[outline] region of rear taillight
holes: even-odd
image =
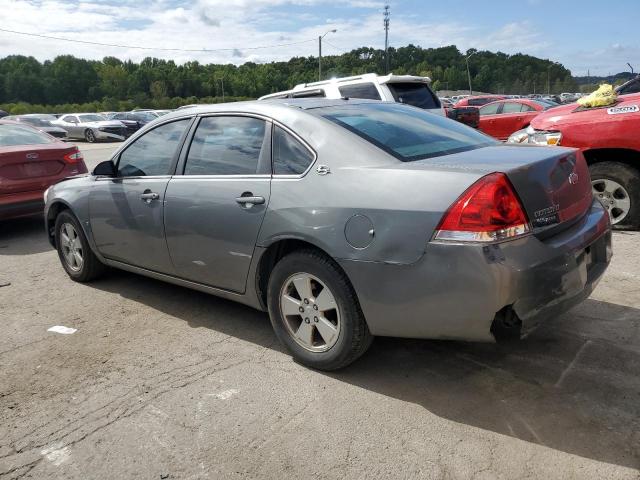
[[[63,156],[64,161],[70,164],[75,164],[84,159],[82,154],[76,146],[75,149],[69,153]]]
[[[445,214],[437,228],[433,239],[439,241],[472,242],[491,242],[509,239],[528,233],[530,229],[528,220],[521,203],[507,177],[502,173],[492,173],[478,180],[459,197]]]

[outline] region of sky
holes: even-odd
[[[339,54],[362,46],[384,48],[382,10],[385,2],[374,0],[159,0],[105,0],[89,2],[80,0],[0,0],[0,28],[78,40],[123,45],[127,48],[81,44],[27,36],[0,31],[0,57],[13,54],[31,55],[41,60],[51,59],[60,54],[72,54],[81,58],[99,59],[110,56],[138,61],[147,56],[172,59],[179,63],[196,60],[202,63],[232,63],[280,61],[296,56],[317,55],[318,36],[332,29],[338,30],[323,38],[323,55]],[[640,72],[640,0],[619,0],[609,3],[593,0],[390,0],[390,46],[400,47],[410,43],[426,48],[455,44],[463,52],[470,48],[534,55],[562,63],[576,75],[606,75],[628,70],[628,61]],[[190,52],[159,50],[158,48],[195,50]],[[148,47],[150,49],[134,49],[129,46]]]

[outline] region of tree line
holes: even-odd
[[[288,89],[299,83],[312,82],[318,79],[318,57],[294,57],[285,62],[256,63],[250,62],[238,66],[230,64],[204,64],[194,61],[178,65],[174,61],[148,57],[138,63],[107,56],[101,60],[90,60],[64,55],[42,62],[32,57],[13,55],[0,59],[0,108],[14,113],[43,112],[65,112],[75,110],[109,111],[126,110],[137,107],[172,108],[191,103],[230,101],[255,98],[265,94]],[[475,91],[515,94],[576,91],[577,85],[569,70],[559,63],[522,54],[510,55],[501,52],[477,51],[469,60],[472,85]],[[409,45],[389,50],[391,71],[396,74],[412,74],[432,77],[434,90],[460,90],[468,88],[466,57],[474,51],[463,53],[454,46],[427,48]],[[362,47],[343,54],[323,57],[323,78],[363,74],[371,72],[384,73],[384,50]]]

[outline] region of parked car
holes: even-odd
[[[485,133],[494,137],[500,140],[506,141],[512,133],[527,127],[531,122],[539,113],[553,107],[553,103],[540,100],[518,99],[509,99],[493,102],[485,105],[479,108],[480,119],[478,128]]]
[[[328,371],[345,366],[364,353],[375,335],[489,341],[520,336],[545,318],[565,311],[589,295],[607,267],[611,253],[610,223],[604,207],[592,197],[586,164],[580,151],[507,146],[449,119],[408,105],[362,100],[290,99],[203,106],[169,113],[124,144],[111,159],[98,165],[91,175],[64,181],[48,190],[45,206],[47,235],[57,249],[63,268],[73,280],[85,282],[98,277],[106,264],[231,299],[268,312],[277,336],[299,362]]]
[[[338,78],[305,84],[298,84],[291,90],[270,94],[259,98],[259,100],[291,98],[329,98],[333,99],[346,98],[381,100],[408,104],[431,112],[440,115],[444,115],[477,128],[479,117],[473,110],[467,109],[457,111],[455,107],[445,109],[438,98],[430,87],[431,80],[427,77],[391,74],[384,76],[369,73],[357,76]]]
[[[456,107],[470,106],[479,107],[492,102],[499,100],[505,99],[508,97],[504,95],[485,95],[481,96],[469,96],[458,100],[455,104]]]
[[[5,117],[9,115],[9,113],[3,110],[0,110],[0,118],[1,118]]]
[[[636,93],[640,93],[640,75],[638,75],[621,85],[615,88],[616,93],[619,95],[623,95]]]
[[[110,115],[107,119],[121,121],[127,128],[127,137],[131,135],[148,123],[149,123],[159,117],[154,111],[144,111],[116,112]]]
[[[601,108],[585,108],[573,104],[560,106],[539,115],[532,121],[528,129],[514,133],[508,142],[575,147],[582,151],[589,166],[594,195],[603,201],[610,214],[613,227],[623,229],[640,229],[640,135],[640,94],[621,95],[613,106]]]
[[[39,114],[29,114],[25,115],[11,116],[4,117],[5,120],[9,120],[26,123],[38,129],[39,130],[57,138],[65,138],[67,134],[66,130],[52,124],[50,120],[44,119]]]
[[[88,113],[79,113],[77,114],[65,114],[51,123],[54,125],[60,126],[67,131],[67,137],[74,139],[83,139],[90,143],[100,140],[117,140],[121,141],[125,139],[127,135],[126,127],[123,123],[115,120],[108,120],[101,115]]]
[[[35,214],[43,214],[43,192],[51,185],[67,177],[88,172],[82,156],[77,147],[63,142],[23,122],[18,122],[2,119],[0,123],[0,220]]]

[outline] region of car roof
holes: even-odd
[[[227,103],[202,104],[191,107],[179,109],[169,113],[161,117],[163,119],[169,119],[184,116],[188,114],[203,114],[223,112],[236,113],[241,112],[263,114],[267,115],[280,109],[287,109],[296,108],[302,110],[306,110],[336,106],[370,103],[394,103],[392,102],[383,102],[375,100],[357,99],[337,99],[315,98],[287,98],[275,99],[257,100]]]

